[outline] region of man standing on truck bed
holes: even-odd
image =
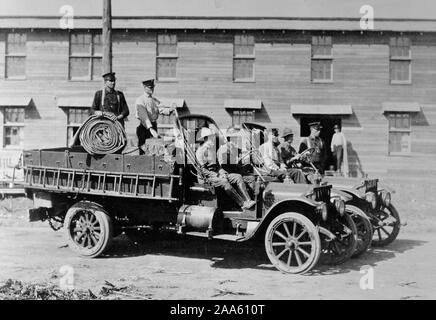
[[[155,79],[147,80],[142,82],[144,89],[145,93],[136,99],[136,118],[139,119],[140,123],[136,130],[137,135],[138,139],[138,146],[140,154],[145,154],[141,147],[146,143],[146,139],[152,138],[158,138],[159,136],[157,132],[157,121],[160,114],[169,115],[175,110],[172,108],[160,106],[160,101],[153,96],[154,89],[155,85]]]
[[[124,119],[129,115],[129,111],[127,103],[124,96],[123,92],[115,90],[116,80],[114,71],[103,75],[104,83],[104,90],[98,90],[95,94],[92,106],[91,107],[91,114],[99,115],[103,112],[113,113],[124,128]]]

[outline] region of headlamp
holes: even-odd
[[[390,192],[384,191],[383,190],[380,194],[380,197],[381,201],[385,207],[389,207],[391,203],[391,196]]]
[[[328,210],[327,205],[328,204],[324,203],[317,207],[318,214],[319,213],[320,213],[323,221],[326,221],[327,220]]]
[[[345,202],[341,199],[335,199],[334,204],[337,211],[341,216],[343,216],[345,212]]]
[[[372,209],[376,209],[377,205],[377,198],[374,192],[367,192],[365,195],[365,197],[366,201],[370,203]]]

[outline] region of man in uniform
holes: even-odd
[[[140,123],[136,130],[137,135],[138,139],[138,147],[141,154],[145,154],[141,147],[145,144],[146,140],[152,137],[157,139],[159,136],[157,132],[157,120],[160,114],[165,115],[169,115],[175,110],[172,108],[160,106],[160,101],[153,96],[154,89],[155,85],[155,79],[150,79],[142,82],[144,89],[144,94],[137,98],[136,103],[136,118],[139,119]]]
[[[116,82],[115,73],[111,72],[103,75],[104,83],[104,89],[96,92],[94,98],[93,103],[91,107],[91,114],[101,115],[104,112],[113,113],[117,118],[124,128],[124,121],[129,114],[129,110],[123,92],[116,90],[115,89]]]
[[[300,159],[300,156],[292,146],[293,138],[293,131],[289,128],[285,128],[283,132],[282,137],[284,140],[278,147],[280,158],[281,156],[281,161],[285,166],[290,176],[295,183],[301,183],[299,184],[309,183],[306,179],[302,170],[297,168],[292,168],[292,163]]]
[[[222,188],[238,205],[244,209],[250,209],[255,205],[255,201],[251,200],[241,174],[229,173],[221,167],[221,165],[216,160],[216,147],[214,141],[216,141],[216,135],[210,128],[202,128],[200,132],[200,137],[199,139],[201,144],[196,153],[196,157],[198,162],[201,167],[199,169],[206,180],[212,184],[212,186]]]
[[[322,175],[324,173],[326,158],[327,156],[326,151],[325,144],[321,137],[319,136],[321,131],[322,127],[319,122],[313,122],[308,124],[310,128],[310,133],[309,137],[302,138],[299,149],[299,154],[309,148],[314,148],[315,150],[311,157],[314,165],[319,171]]]

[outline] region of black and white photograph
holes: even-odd
[[[436,300],[436,1],[430,0],[0,0],[0,300],[112,300],[167,301],[157,314],[171,318],[261,317],[272,310],[267,302],[293,300]]]

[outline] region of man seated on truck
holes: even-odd
[[[287,177],[291,179],[294,183],[304,184],[308,183],[303,173],[300,169],[288,168],[286,166],[282,161],[279,147],[280,143],[278,131],[277,129],[272,129],[267,136],[268,140],[263,144],[259,147],[259,151],[262,156],[264,167],[268,175],[278,178],[280,181],[284,181]]]
[[[242,176],[245,183],[254,191],[254,183],[256,179],[253,173],[253,168],[250,162],[250,158],[249,149],[243,147],[243,140],[242,128],[237,125],[228,128],[226,134],[227,142],[220,146],[217,153],[218,161],[223,169],[230,173],[238,173]]]
[[[238,205],[244,209],[250,209],[255,205],[255,201],[251,200],[242,177],[241,174],[229,173],[221,167],[216,158],[216,148],[215,144],[216,136],[212,130],[208,128],[202,128],[200,132],[200,147],[197,149],[196,154],[197,161],[199,162],[201,173],[213,186],[222,188]]]

